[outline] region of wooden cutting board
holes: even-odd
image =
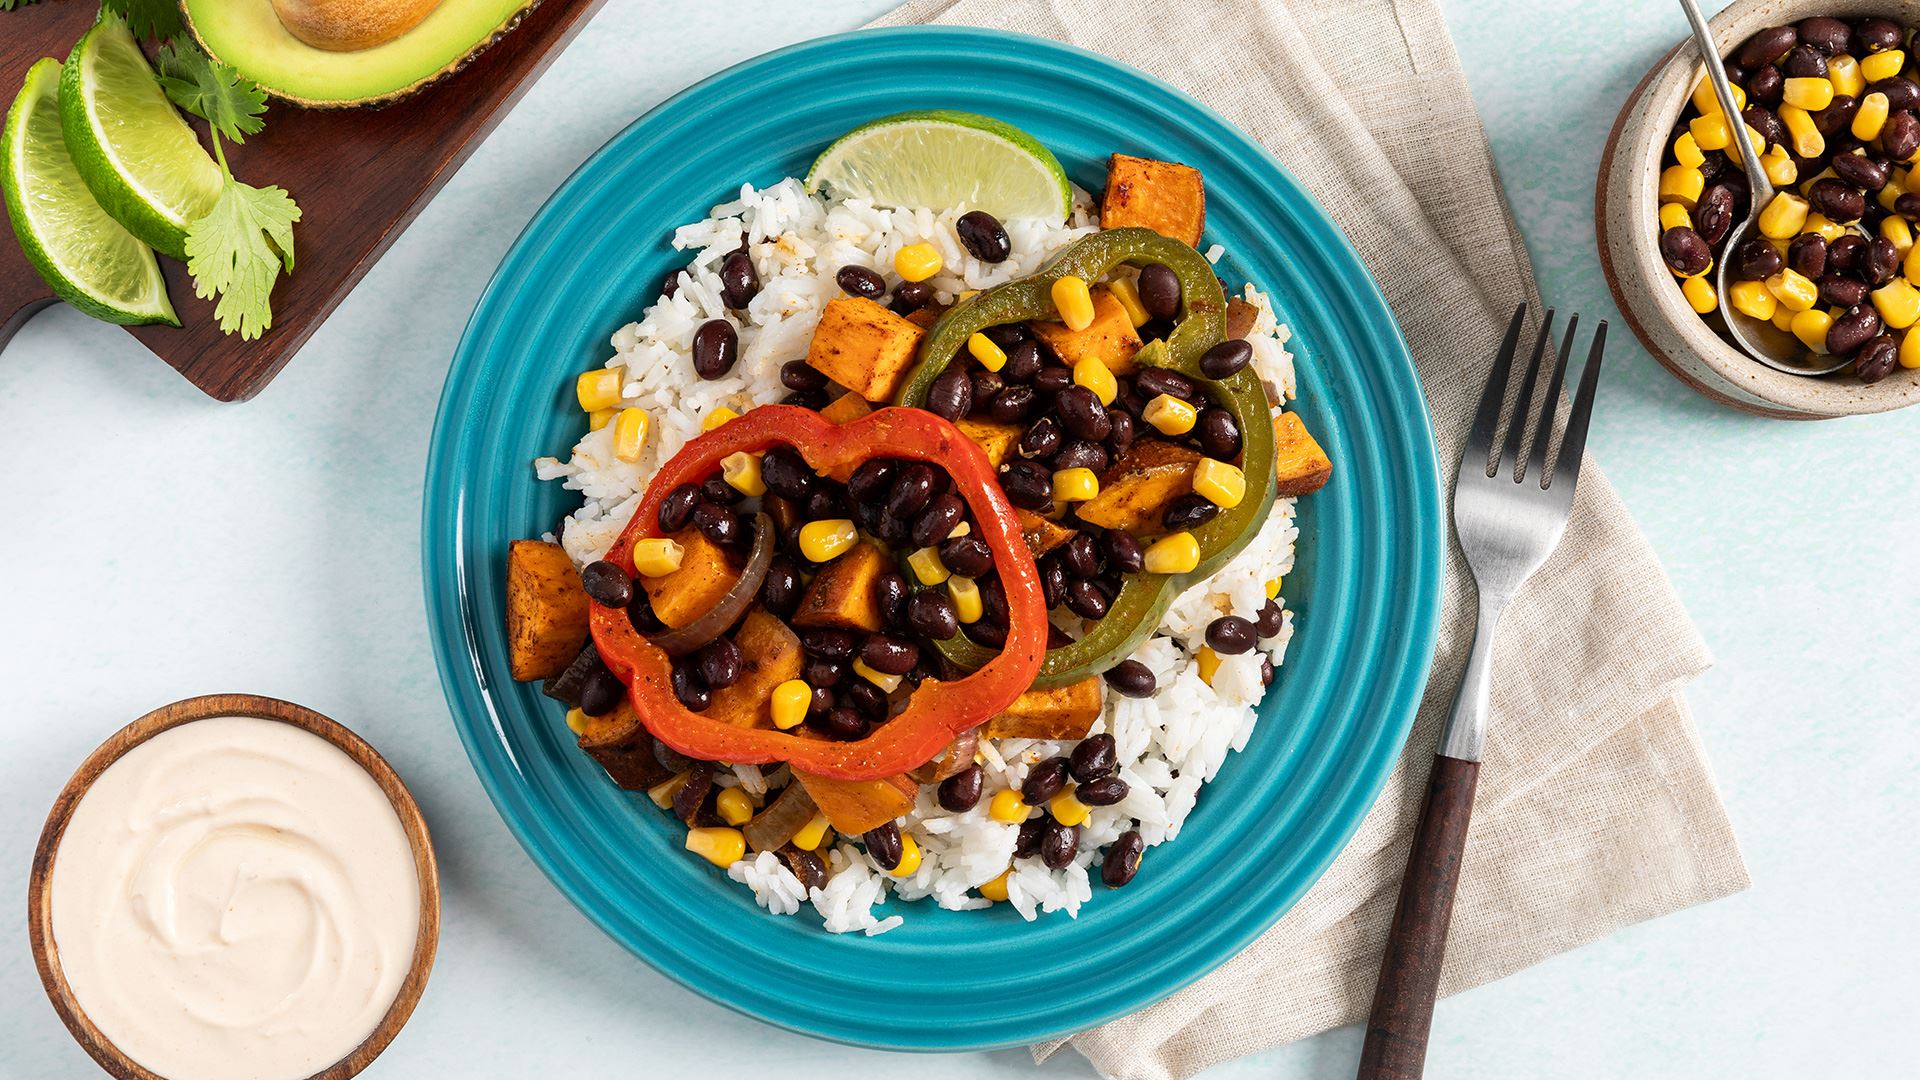
[[[184,264],[162,257],[171,298],[185,328],[130,327],[131,334],[205,393],[222,401],[248,400],[272,379],[605,0],[545,0],[466,69],[395,105],[376,110],[306,110],[275,102],[268,109],[265,132],[227,151],[236,177],[259,186],[280,184],[299,202],[304,216],[296,229],[297,271],[280,279],[273,295],[274,326],[255,342],[221,334],[213,316],[213,302],[197,299]],[[22,84],[28,67],[43,56],[64,59],[96,15],[92,0],[49,0],[0,15],[0,112]],[[53,301],[50,292],[23,258],[10,230],[0,231],[0,349],[31,315]]]

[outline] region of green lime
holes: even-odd
[[[223,174],[164,92],[123,18],[104,11],[98,23],[79,40],[68,60],[60,88],[60,111],[68,145],[80,173],[102,206],[133,233],[164,254],[183,259],[187,226],[211,210],[223,187]]]
[[[106,213],[89,192],[66,149],[58,104],[61,63],[48,57],[30,68],[23,89],[10,108],[0,139],[0,193],[25,256],[56,294],[88,315],[111,322],[133,325],[159,323],[179,326],[153,251]]]
[[[1061,222],[1071,213],[1072,193],[1066,174],[1053,154],[1026,132],[991,117],[959,111],[935,110],[902,113],[872,121],[840,137],[813,162],[805,182],[810,193],[826,188],[841,197],[867,199],[879,205],[942,210],[963,206],[984,210],[1004,220],[1029,217]]]

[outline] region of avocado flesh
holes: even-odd
[[[185,9],[193,33],[210,56],[228,64],[278,98],[312,107],[344,107],[391,102],[458,68],[533,7],[539,0],[443,0],[421,23],[391,42],[355,52],[332,52],[309,45],[288,31],[275,14],[271,0],[187,0]]]

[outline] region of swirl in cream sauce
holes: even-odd
[[[127,752],[100,775],[75,808],[55,856],[50,882],[52,929],[63,972],[80,1006],[106,1037],[143,1067],[173,1080],[305,1078],[347,1055],[373,1031],[396,997],[412,961],[421,901],[409,840],[392,805],[369,773],[329,741],[292,725],[259,718],[221,717],[194,721],[162,732]]]

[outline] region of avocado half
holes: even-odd
[[[321,49],[300,40],[281,23],[271,0],[185,0],[184,9],[190,30],[207,54],[229,65],[276,98],[309,108],[341,108],[382,105],[401,99],[460,69],[521,21],[540,0],[443,0],[417,25],[388,43],[356,51],[338,52]]]

